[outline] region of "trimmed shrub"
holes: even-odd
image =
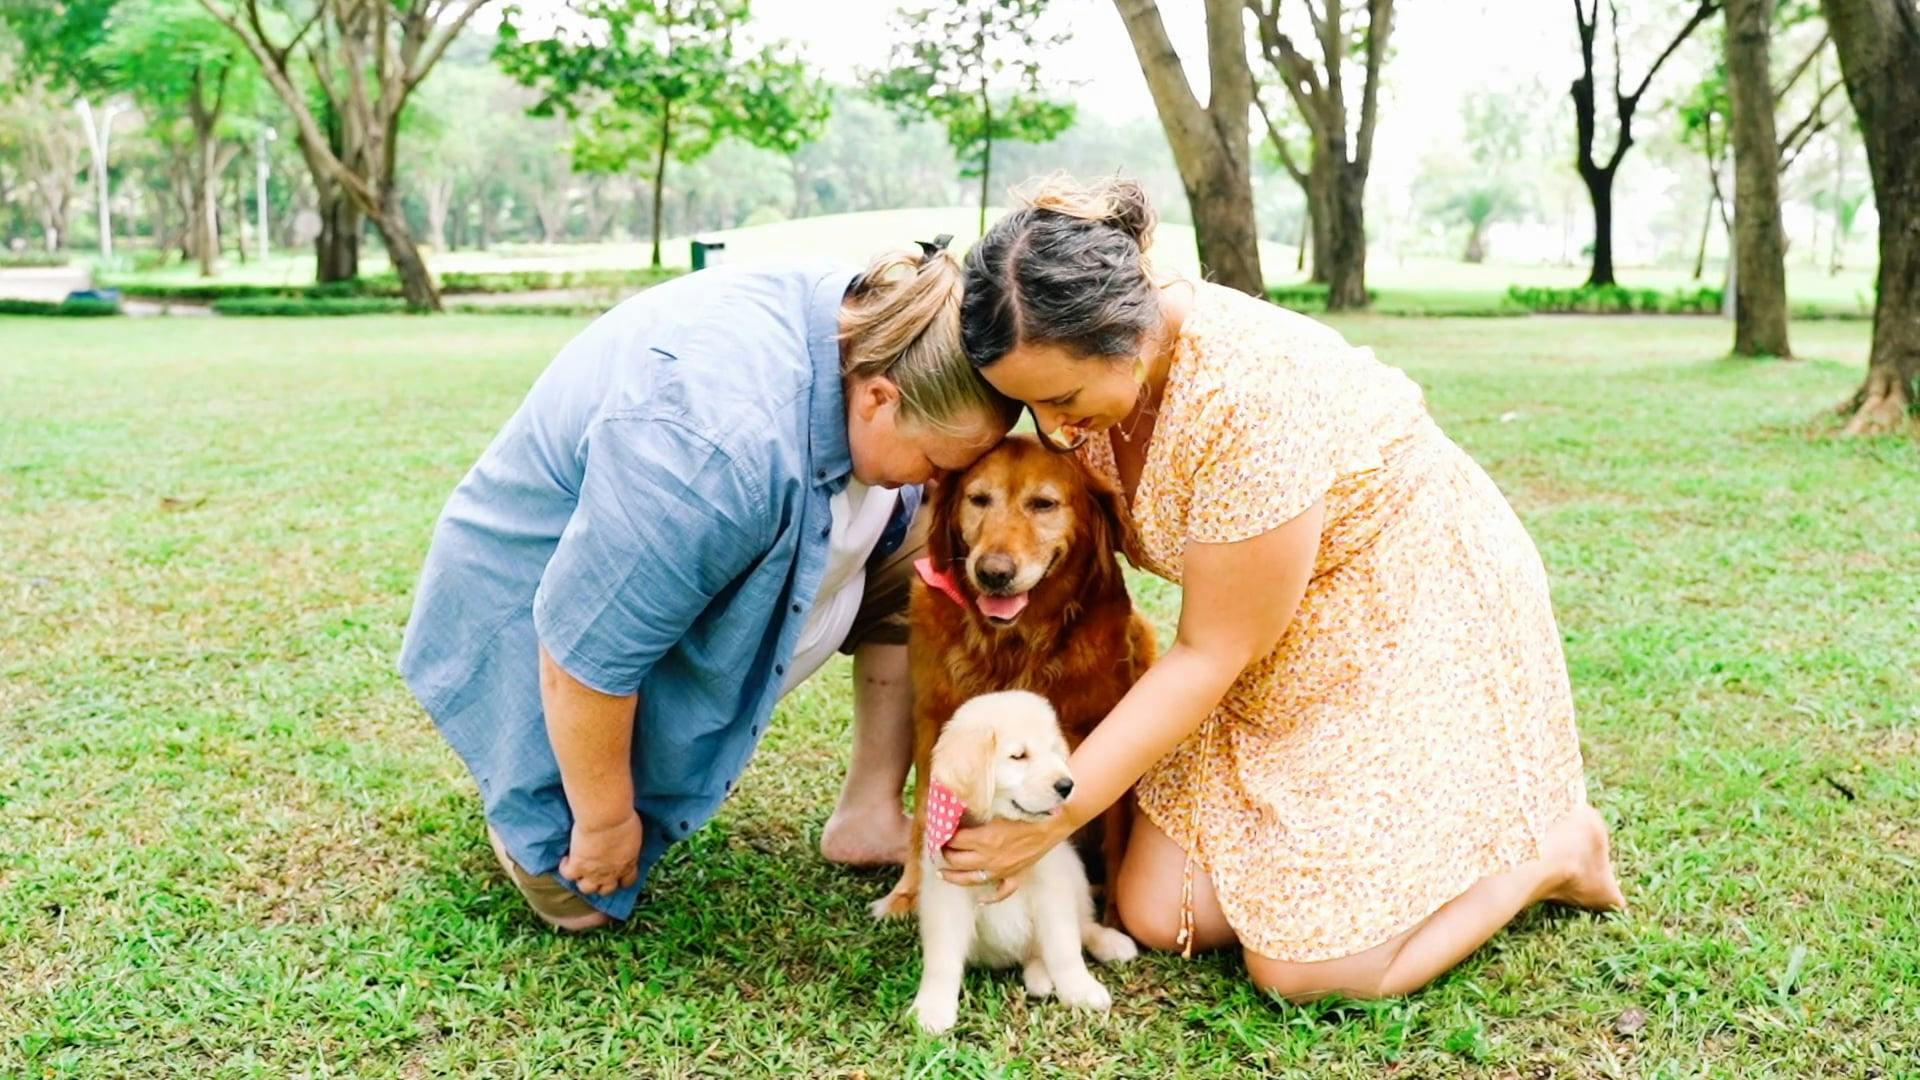
[[[269,316],[282,317],[339,316],[404,313],[408,310],[403,299],[383,297],[351,297],[233,297],[213,301],[212,311],[224,316]]]
[[[28,250],[19,252],[0,251],[0,268],[56,268],[68,266],[72,260],[70,254],[65,252],[52,252]]]
[[[1567,288],[1516,285],[1509,288],[1507,298],[1528,310],[1541,313],[1622,314],[1718,314],[1722,309],[1723,291],[1717,288],[1680,289],[1670,292],[1642,288],[1634,289],[1616,285]]]
[[[88,317],[115,316],[122,313],[118,301],[103,299],[72,299],[60,301],[46,301],[0,298],[0,315],[18,315],[72,317]]]

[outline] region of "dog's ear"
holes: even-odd
[[[958,509],[963,472],[945,472],[929,483],[927,495],[930,516],[928,539],[928,555],[935,569],[943,572],[963,555],[964,539],[959,532]]]
[[[931,780],[953,791],[971,814],[984,816],[989,812],[994,796],[993,764],[997,746],[996,733],[990,724],[959,722],[950,724],[941,734],[933,749],[930,766]]]
[[[1124,496],[1116,485],[1081,464],[1080,473],[1092,512],[1087,526],[1094,546],[1094,573],[1101,588],[1125,588],[1125,579],[1117,560],[1118,553],[1124,552],[1129,538],[1128,513]]]

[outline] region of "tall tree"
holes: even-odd
[[[104,257],[112,256],[112,244],[110,148],[115,118],[125,111],[119,102],[112,100],[111,81],[100,65],[99,51],[118,0],[5,0],[0,3],[0,21],[4,21],[21,44],[20,73],[29,80],[38,80],[55,92],[68,95],[83,132],[95,194],[99,251]],[[106,99],[98,109],[93,103],[96,97]]]
[[[125,5],[118,11],[100,48],[101,66],[114,83],[127,88],[153,125],[181,121],[191,125],[194,149],[188,166],[192,192],[189,201],[190,245],[205,277],[214,275],[219,248],[217,196],[222,175],[241,148],[230,118],[253,107],[258,83],[258,69],[240,44],[191,0],[150,0],[146,3]]]
[[[319,185],[339,192],[356,212],[374,220],[410,308],[439,311],[441,300],[402,211],[396,168],[401,124],[409,98],[456,37],[487,0],[293,0],[301,9],[289,19],[275,20],[261,11],[260,0],[200,0],[203,7],[242,40],[295,122],[299,144]],[[358,270],[330,260],[323,242],[319,267],[321,280],[337,280]],[[303,50],[321,103],[319,109],[310,101],[295,50]],[[288,23],[291,27],[276,34],[269,21]]]
[[[1790,357],[1785,269],[1785,237],[1781,216],[1779,183],[1781,157],[1775,121],[1776,97],[1772,81],[1771,52],[1774,0],[1726,0],[1724,53],[1730,104],[1735,187],[1733,231],[1735,355]]]
[[[652,265],[660,267],[665,178],[669,157],[687,165],[702,158],[723,138],[735,136],[761,148],[791,152],[820,133],[830,109],[825,87],[778,43],[749,56],[736,55],[736,34],[750,18],[750,0],[585,0],[581,7],[585,25],[564,26],[548,37],[527,37],[523,11],[508,8],[495,54],[505,72],[543,95],[531,110],[537,115],[563,114],[577,123],[573,154],[576,170],[608,175],[652,162]]]
[[[1208,104],[1200,106],[1169,37],[1155,0],[1114,0],[1125,24],[1176,161],[1192,215],[1202,272],[1212,280],[1257,296],[1264,293],[1251,184],[1250,110],[1253,96],[1253,81],[1246,46],[1241,0],[1205,0],[1209,81]]]
[[[1301,52],[1283,26],[1285,0],[1244,0],[1258,30],[1261,54],[1286,88],[1311,133],[1312,152],[1307,171],[1310,212],[1324,235],[1325,272],[1316,265],[1315,277],[1326,279],[1329,310],[1357,309],[1367,306],[1365,278],[1366,242],[1364,199],[1377,123],[1382,71],[1391,40],[1394,0],[1366,0],[1364,24],[1355,12],[1350,20],[1341,0],[1303,0],[1304,10],[1317,44],[1319,64]],[[1364,70],[1357,132],[1350,125],[1346,72],[1350,54],[1357,54]]]
[[[1617,0],[1607,0],[1613,49],[1613,96],[1616,127],[1614,149],[1603,164],[1594,157],[1598,121],[1595,57],[1600,0],[1573,0],[1582,62],[1582,74],[1572,83],[1571,94],[1574,103],[1578,145],[1577,168],[1587,188],[1594,212],[1595,230],[1589,285],[1615,285],[1612,227],[1613,221],[1612,188],[1619,166],[1633,143],[1633,121],[1637,108],[1655,76],[1691,34],[1719,10],[1719,0],[1700,0],[1687,21],[1680,27],[1631,93],[1626,92]]]
[[[943,124],[964,176],[979,178],[979,231],[985,233],[993,150],[995,141],[1048,142],[1073,124],[1075,105],[1047,97],[1040,73],[1040,55],[1064,39],[1064,34],[1042,34],[1038,26],[1047,9],[1047,0],[944,0],[934,6],[897,11],[896,38],[888,68],[866,78],[871,94],[905,119],[924,118]]]
[[[1844,408],[1852,414],[1845,430],[1851,435],[1896,430],[1920,405],[1920,152],[1920,9],[1913,0],[1822,0],[1847,90],[1864,138],[1879,219],[1879,264],[1873,338],[1866,380]]]

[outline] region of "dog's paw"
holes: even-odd
[[[1125,932],[1109,927],[1098,926],[1088,928],[1084,936],[1084,944],[1088,952],[1101,964],[1118,964],[1136,959],[1139,953],[1136,944]]]
[[[1028,995],[1035,998],[1045,998],[1053,995],[1055,988],[1051,975],[1043,961],[1037,958],[1028,962],[1023,969],[1023,982]]]
[[[1109,991],[1092,975],[1082,970],[1060,978],[1055,987],[1058,999],[1064,1004],[1077,1008],[1105,1011],[1111,1007],[1112,1001]]]
[[[906,917],[914,911],[917,897],[914,891],[896,889],[872,903],[869,908],[872,916],[877,922]]]
[[[958,1001],[957,997],[922,991],[916,996],[913,1006],[913,1013],[920,1028],[930,1034],[942,1034],[950,1030],[956,1022]]]

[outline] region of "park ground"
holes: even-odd
[[[1115,1011],[1093,1018],[1022,1000],[1016,978],[972,975],[952,1038],[919,1037],[904,1016],[918,973],[912,929],[870,924],[864,908],[892,879],[823,864],[814,851],[847,754],[848,673],[835,666],[787,701],[740,790],[718,819],[668,856],[630,926],[582,939],[543,933],[491,862],[471,782],[392,672],[411,591],[440,504],[578,319],[454,316],[326,320],[0,320],[0,1012],[0,1075],[961,1076],[1916,1076],[1920,1051],[1920,609],[1914,588],[1920,460],[1910,440],[1836,440],[1824,413],[1860,382],[1869,328],[1858,321],[1796,324],[1797,363],[1728,361],[1724,321],[1686,318],[1339,319],[1338,327],[1420,380],[1442,425],[1489,469],[1536,536],[1554,583],[1595,802],[1612,825],[1630,912],[1607,917],[1536,910],[1427,991],[1396,1002],[1290,1007],[1252,992],[1233,957],[1151,958],[1106,973]],[[1174,592],[1142,580],[1138,595],[1165,631],[1175,612]]]

